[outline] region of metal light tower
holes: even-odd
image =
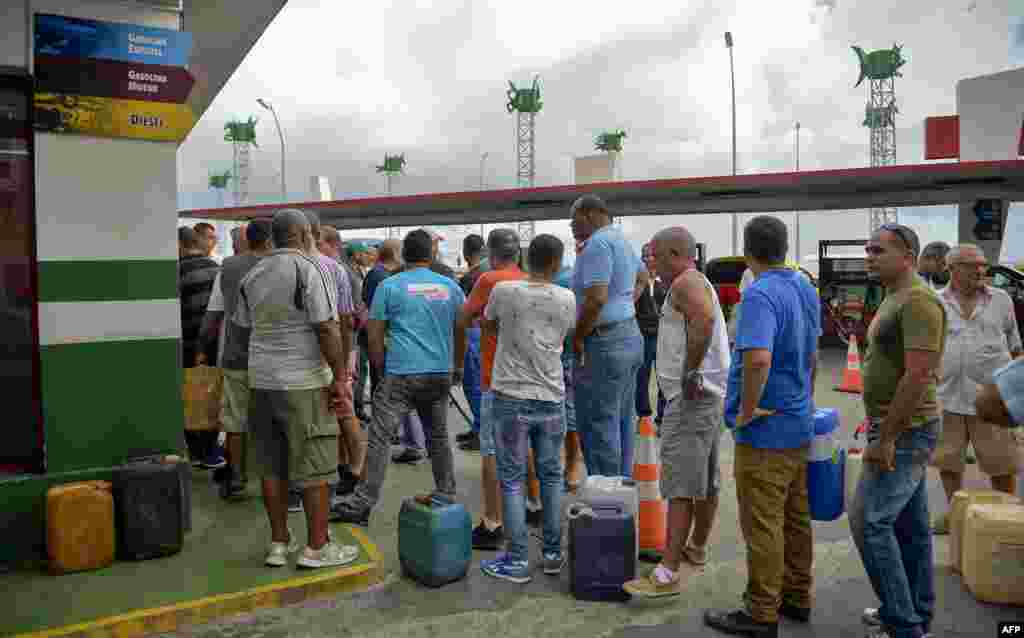
[[[225,124],[225,141],[233,142],[233,150],[234,199],[236,205],[243,205],[248,201],[250,168],[250,146],[257,146],[255,139],[255,127],[257,120],[251,116],[244,122],[233,120]]]
[[[404,166],[406,163],[403,153],[399,155],[385,155],[384,164],[376,166],[377,173],[384,173],[386,181],[386,188],[388,196],[391,196],[394,177],[400,174],[404,173]],[[388,227],[386,236],[390,239],[400,237],[401,227]]]
[[[869,128],[870,152],[870,163],[871,167],[895,165],[896,160],[895,116],[898,112],[895,90],[895,77],[903,77],[899,69],[907,62],[901,55],[902,46],[894,44],[893,48],[878,50],[866,53],[858,46],[851,47],[858,57],[860,65],[860,76],[855,87],[859,85],[865,78],[869,79],[869,97],[866,107],[863,125]],[[883,224],[898,222],[898,213],[896,208],[874,208],[869,211],[869,232],[873,232]]]
[[[535,180],[535,117],[542,107],[539,83],[539,76],[535,76],[531,88],[517,88],[513,83],[509,82],[507,109],[509,113],[516,112],[517,181],[520,188],[533,187]],[[531,221],[518,223],[518,231],[522,242],[530,242],[534,235],[535,224]]]
[[[616,131],[606,131],[599,134],[594,140],[595,148],[608,154],[611,167],[611,181],[617,181],[620,177],[618,172],[619,168],[619,161],[623,146],[623,139],[628,136],[625,131],[620,129]],[[622,224],[622,216],[615,217],[615,224],[621,228]]]

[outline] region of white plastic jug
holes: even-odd
[[[849,452],[846,457],[845,476],[845,494],[846,512],[849,513],[852,508],[863,465],[863,452]]]
[[[624,511],[631,516],[637,529],[636,538],[636,553],[639,557],[639,529],[638,525],[639,495],[636,485],[632,479],[620,476],[615,477],[597,475],[588,477],[581,488],[581,500],[585,502],[593,498],[601,498],[610,499],[623,504]]]

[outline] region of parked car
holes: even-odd
[[[704,270],[705,275],[715,288],[727,324],[730,342],[733,343],[735,332],[735,319],[733,310],[740,301],[740,285],[747,266],[744,257],[731,256],[713,259],[706,263]],[[795,263],[787,262],[787,268],[798,270],[806,276],[817,290],[817,281],[813,274]]]
[[[1019,331],[1024,335],[1024,272],[1015,268],[1003,265],[991,265],[987,273],[987,278],[991,285],[1008,293],[1013,302]]]

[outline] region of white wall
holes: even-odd
[[[28,65],[28,50],[29,46],[28,31],[28,0],[8,0],[0,4],[0,25],[3,25],[3,36],[0,40],[0,66],[6,66],[17,67],[25,69]]]
[[[176,229],[176,144],[167,143],[36,133],[37,248],[39,261],[81,259],[177,259]]]
[[[1024,67],[999,73],[961,80],[956,87],[960,132],[960,161],[992,161],[1018,159],[1019,134],[1024,114]],[[974,201],[960,204],[958,227],[960,241],[976,243],[981,246],[990,262],[997,263],[1002,253],[1002,241],[978,241],[972,232],[976,221],[973,211]],[[1004,233],[1007,220],[1004,219]]]

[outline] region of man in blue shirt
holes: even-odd
[[[402,254],[408,269],[381,282],[374,294],[367,327],[371,365],[384,370],[384,377],[375,395],[364,479],[353,494],[336,502],[332,509],[332,520],[367,526],[370,512],[379,498],[389,461],[390,443],[403,417],[413,409],[417,411],[424,426],[431,431],[431,458],[437,493],[450,498],[456,496],[452,453],[447,432],[447,403],[453,368],[453,330],[456,318],[465,300],[462,290],[453,279],[431,272],[432,238],[425,230],[414,230],[403,241]]]
[[[807,455],[813,432],[813,395],[821,312],[816,291],[803,275],[785,266],[788,241],[786,225],[777,218],[762,215],[750,221],[743,230],[746,262],[757,278],[744,293],[728,381],[724,419],[736,438],[734,469],[741,526],[747,545],[748,583],[743,607],[728,611],[708,610],[704,619],[711,626],[727,633],[774,638],[778,633],[778,615],[804,622],[810,618],[813,545],[807,490]]]
[[[582,440],[585,461],[589,475],[631,476],[633,455],[636,377],[643,360],[643,340],[635,316],[635,302],[646,283],[646,274],[635,251],[618,228],[612,225],[610,212],[598,196],[586,195],[576,200],[572,206],[572,230],[576,240],[586,242],[576,262],[573,285],[577,300],[578,318],[574,335],[574,350],[577,357],[575,399],[577,427]]]

